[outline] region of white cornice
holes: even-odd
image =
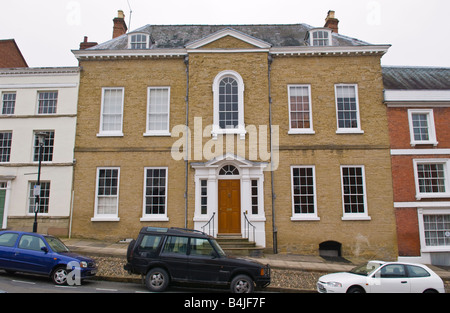
[[[146,57],[182,57],[187,55],[186,49],[161,49],[139,50],[128,50],[71,50],[77,59],[91,58],[98,59],[122,59]]]
[[[392,156],[399,155],[446,155],[450,155],[450,149],[447,149],[443,148],[441,149],[391,149],[390,151]]]
[[[0,75],[5,76],[48,76],[75,75],[80,73],[80,67],[51,67],[49,68],[12,68],[0,69]]]
[[[432,104],[430,103],[445,105],[450,105],[450,90],[384,90],[384,97],[385,103],[389,106],[397,106],[401,105],[404,106],[408,104]]]
[[[368,45],[364,46],[322,46],[318,47],[314,46],[307,46],[285,47],[274,47],[270,49],[270,52],[275,55],[313,55],[322,56],[345,55],[358,54],[365,55],[380,54],[382,55],[386,53],[391,46],[389,45]]]
[[[391,45],[346,46],[337,46],[315,47],[306,46],[284,47],[268,47],[249,49],[195,49],[190,44],[187,48],[169,49],[132,50],[71,50],[77,59],[119,59],[140,58],[163,57],[181,57],[186,56],[190,53],[237,53],[264,52],[272,54],[276,56],[334,56],[357,55],[382,55],[386,53]]]

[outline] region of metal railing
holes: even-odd
[[[205,234],[206,233],[211,236],[214,236],[215,232],[214,224],[215,211],[212,215],[212,216],[208,222],[203,226],[202,225],[202,230]],[[205,228],[208,227],[208,232],[205,231]],[[212,235],[211,232],[211,227],[212,229]]]
[[[250,242],[250,227],[252,227],[253,231],[253,242],[255,242],[256,241],[255,236],[256,226],[255,226],[248,220],[247,216],[247,212],[246,211],[242,214],[244,214],[245,221],[244,228],[244,236],[247,235],[246,239],[247,238]]]

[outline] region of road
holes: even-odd
[[[19,273],[13,274],[9,274],[3,271],[0,271],[0,290],[9,293],[145,293],[149,292],[143,285],[132,283],[125,283],[94,280],[84,280],[81,286],[58,286],[52,283],[49,278],[45,277]]]
[[[81,286],[56,286],[49,278],[35,275],[18,273],[13,274],[9,274],[2,270],[0,270],[0,291],[8,293],[151,293],[144,285],[135,283],[117,282],[94,280],[87,280],[83,281]],[[181,286],[179,287],[170,287],[167,291],[167,293],[228,293],[228,289],[220,289],[190,288]]]

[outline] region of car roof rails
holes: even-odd
[[[192,229],[184,228],[175,227],[171,227],[170,229],[177,230],[181,231],[190,232],[196,233],[208,236],[207,234],[201,231]]]

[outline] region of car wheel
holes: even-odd
[[[350,287],[347,291],[347,293],[365,293],[364,289],[360,287],[356,286],[354,286]]]
[[[63,285],[67,283],[67,279],[69,271],[65,268],[67,267],[58,267],[52,272],[51,277],[53,282],[57,285]]]
[[[150,291],[157,292],[161,292],[165,290],[168,286],[169,284],[169,279],[170,279],[168,274],[164,269],[158,268],[154,268],[149,271],[146,276],[145,280],[146,286]]]
[[[231,285],[231,292],[234,293],[252,293],[254,289],[254,285],[253,281],[249,276],[245,275],[238,275],[232,280]]]

